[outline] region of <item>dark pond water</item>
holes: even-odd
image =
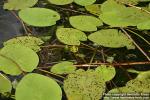
[[[0,6],[0,47],[2,47],[2,43],[7,40],[14,37],[19,36],[23,34],[23,29],[21,24],[17,18],[9,11],[7,11],[3,10],[2,6]]]

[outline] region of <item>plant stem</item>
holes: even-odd
[[[150,60],[149,56],[141,49],[141,48],[131,37],[123,28],[120,28],[131,41],[132,39],[132,41],[137,48],[142,52],[140,53],[144,53],[143,54],[148,60],[149,62]]]

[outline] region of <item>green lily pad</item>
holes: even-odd
[[[140,0],[115,0],[115,1],[126,4],[137,5],[138,4]]]
[[[56,35],[57,37],[59,41],[60,41],[65,44],[70,45],[80,45],[80,41],[86,41],[87,39],[87,37],[84,32],[81,31],[76,29],[70,28],[59,28],[58,30],[57,28]]]
[[[73,27],[82,31],[97,31],[97,27],[100,26],[104,25],[103,24],[101,20],[93,16],[80,15],[78,16],[73,16],[69,18],[70,23]]]
[[[97,72],[98,72],[101,77],[104,81],[109,81],[113,79],[115,77],[116,73],[115,68],[112,66],[111,66],[102,65],[98,67],[94,70]]]
[[[11,82],[7,77],[0,73],[0,93],[9,92],[11,92],[12,87]]]
[[[26,8],[28,9],[24,9],[20,11],[19,12],[19,17],[26,23],[33,26],[43,27],[47,26],[51,26],[56,24],[56,20],[57,22],[60,18],[60,15],[55,11],[50,9],[44,8]]]
[[[74,0],[75,3],[82,6],[90,5],[96,2],[96,0]]]
[[[18,10],[28,8],[33,6],[39,1],[37,0],[8,0],[8,2],[4,4],[4,9],[13,10]]]
[[[59,63],[54,65],[53,67],[52,65],[51,72],[59,74],[66,74],[73,73],[76,69],[76,67],[74,66],[72,62],[67,61],[63,61]]]
[[[19,75],[19,74],[23,72],[21,71],[29,72],[33,71],[37,66],[39,62],[39,58],[37,54],[31,49],[21,45],[15,44],[11,45],[8,45],[1,49],[0,52],[0,70],[6,73],[7,74],[15,75]]]
[[[103,22],[107,24],[112,26],[113,27],[120,27],[133,26],[137,26],[138,24],[143,22],[149,20],[150,16],[145,12],[140,10],[133,7],[126,7],[123,5],[119,4],[113,0],[109,0],[107,1],[104,3],[103,3],[101,7],[102,13],[99,17]]]
[[[137,28],[143,30],[149,30],[150,28],[150,21],[148,19],[147,21],[140,23],[137,25]]]
[[[140,71],[136,79],[143,80],[145,80],[150,79],[150,71],[142,71],[141,73]]]
[[[73,2],[73,0],[47,0],[51,3],[57,5],[64,5],[69,4]]]
[[[90,13],[95,15],[98,16],[101,14],[101,5],[99,4],[91,4],[93,5],[89,5],[85,6],[86,10],[90,12]]]
[[[105,91],[105,83],[102,79],[101,81],[101,76],[96,72],[93,70],[83,71],[85,70],[81,70],[72,74],[69,74],[67,78],[64,82],[64,90],[67,96],[68,100],[100,100],[100,99],[103,95],[103,94]]]
[[[38,74],[33,73],[29,74],[23,77],[23,78],[19,83],[17,86],[15,95],[15,99],[18,100],[61,100],[62,96],[62,92],[60,87],[54,80],[50,78],[39,74]]]
[[[135,91],[139,93],[149,93],[150,91],[150,79],[146,79],[140,80],[137,78],[135,79],[133,79],[127,82],[126,87],[130,88]]]
[[[135,47],[130,39],[120,31],[118,33],[118,30],[114,29],[107,29],[105,30],[101,30],[93,33],[88,36],[88,39],[99,45],[101,45],[105,47],[118,48],[127,46],[126,47],[129,49],[134,49]]]
[[[4,46],[9,45],[15,44],[19,44],[30,48],[36,52],[40,51],[41,50],[40,45],[42,45],[44,42],[39,38],[38,38],[31,36],[23,36],[21,37],[17,37],[9,40],[5,42],[4,41]]]

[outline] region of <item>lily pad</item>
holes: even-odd
[[[59,28],[58,30],[57,28],[56,35],[57,37],[59,41],[60,41],[65,44],[70,45],[80,45],[80,41],[86,41],[87,39],[87,37],[84,32],[81,31],[76,29],[70,28]]]
[[[150,16],[145,12],[140,10],[133,7],[126,7],[123,5],[117,3],[113,0],[109,0],[107,1],[104,3],[103,3],[101,7],[102,13],[99,17],[103,22],[114,27],[121,27],[132,26],[136,26],[140,23],[145,22],[143,21],[149,20]]]
[[[115,0],[115,1],[126,4],[137,5],[138,4],[140,0]]]
[[[101,81],[101,76],[96,72],[94,70],[90,70],[86,71],[81,70],[72,74],[69,74],[67,78],[64,82],[64,90],[67,96],[68,100],[99,100],[102,96],[105,91],[105,83],[102,79]]]
[[[137,79],[133,79],[127,82],[126,87],[130,88],[135,91],[139,93],[149,93],[150,91],[150,79],[144,79],[146,80],[142,79],[144,80],[140,80],[136,78]]]
[[[90,13],[95,15],[98,16],[101,14],[101,5],[99,4],[91,4],[93,5],[89,5],[85,6],[86,10],[90,12]]]
[[[61,100],[62,96],[62,92],[60,87],[54,80],[50,78],[39,74],[38,74],[33,73],[29,74],[24,77],[23,78],[19,83],[17,86],[15,95],[15,99],[18,100]]]
[[[28,8],[33,6],[39,1],[37,0],[8,0],[8,2],[4,4],[4,9],[13,10],[18,10]]]
[[[64,5],[69,4],[73,2],[73,0],[47,0],[51,3],[57,5]]]
[[[19,44],[30,48],[36,52],[40,51],[41,50],[40,45],[41,45],[45,42],[43,41],[39,38],[38,38],[31,36],[23,36],[21,37],[17,37],[9,40],[5,42],[4,41],[4,46],[9,45],[15,44]]]
[[[97,72],[98,72],[101,77],[104,81],[109,81],[113,79],[115,77],[116,73],[115,68],[112,66],[111,66],[102,65],[98,67],[94,70]]]
[[[92,16],[80,15],[78,16],[73,16],[69,18],[70,23],[73,27],[82,31],[97,31],[97,27],[100,26],[104,25],[103,24],[101,20],[97,18]]]
[[[120,31],[118,33],[118,30],[114,29],[107,29],[105,30],[101,30],[93,33],[88,36],[88,39],[99,45],[101,45],[105,47],[118,48],[127,46],[126,47],[129,49],[134,49],[135,47],[130,39]]]
[[[1,49],[0,52],[0,70],[6,73],[7,74],[15,75],[19,75],[22,71],[29,72],[33,71],[37,66],[39,62],[39,58],[37,54],[31,49],[21,45],[15,44],[11,45],[8,45]]]
[[[53,67],[52,65],[51,72],[59,74],[66,74],[73,73],[76,69],[76,67],[74,66],[72,62],[67,61],[63,61],[59,63],[54,65]]]
[[[12,87],[11,82],[7,77],[0,73],[0,93],[9,92],[11,92]]]
[[[55,11],[50,9],[44,8],[26,8],[28,9],[24,9],[20,11],[19,12],[19,17],[26,23],[33,26],[43,27],[47,26],[51,26],[56,24],[56,20],[57,22],[60,18],[60,15]]]
[[[142,71],[141,73],[140,71],[136,79],[143,80],[148,80],[149,79],[150,81],[150,71]]]
[[[147,21],[140,23],[137,25],[137,28],[143,30],[149,30],[150,28],[150,21],[148,19]]]
[[[96,2],[96,0],[74,0],[75,3],[82,6],[90,5]]]

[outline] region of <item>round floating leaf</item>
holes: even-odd
[[[78,16],[73,16],[69,18],[70,23],[73,27],[78,29],[82,31],[97,31],[97,27],[103,25],[103,24],[101,20],[97,18],[92,16],[80,15]]]
[[[69,4],[73,2],[73,0],[47,0],[51,3],[57,5],[64,5]]]
[[[102,96],[105,91],[105,82],[102,80],[100,75],[93,70],[83,71],[84,70],[80,70],[72,74],[69,74],[67,78],[64,82],[64,89],[67,96],[68,100],[99,100]]]
[[[0,71],[2,71],[6,73],[6,74],[17,75],[21,74],[22,72],[19,67],[14,61],[7,59],[8,58],[0,54]]]
[[[91,5],[85,6],[86,10],[90,12],[90,13],[95,15],[98,16],[101,14],[101,8],[100,10],[101,6],[100,4],[93,4]]]
[[[73,64],[72,62],[65,61],[61,62],[57,64],[56,63],[53,67],[52,65],[51,72],[59,74],[66,74],[73,73],[76,69],[76,68]]]
[[[142,71],[141,73],[140,71],[136,79],[143,80],[145,80],[150,79],[150,71]]]
[[[144,21],[149,20],[150,16],[145,12],[140,10],[133,7],[126,7],[123,5],[117,3],[113,0],[110,0],[106,1],[106,2],[102,4],[101,8],[102,12],[103,13],[99,16],[101,20],[105,22],[105,23],[114,27],[119,27],[132,26],[136,26],[140,23]]]
[[[138,24],[137,27],[139,29],[145,30],[149,30],[150,28],[150,21],[148,20],[144,22]]]
[[[8,74],[17,75],[21,73],[22,71],[29,72],[33,71],[37,66],[39,62],[39,59],[37,54],[31,49],[21,45],[17,44],[12,44],[14,45],[8,45],[1,49],[0,52],[0,70],[1,70]],[[13,72],[12,70],[13,68]]]
[[[15,96],[16,100],[61,100],[62,96],[62,92],[60,86],[52,79],[51,79],[48,77],[38,74],[32,74],[34,73],[30,74],[29,74],[24,77],[23,78],[19,83],[17,86]]]
[[[12,88],[11,81],[5,76],[0,73],[0,93],[9,92],[10,92]]]
[[[41,50],[39,45],[40,45],[44,43],[40,38],[38,38],[31,36],[23,36],[21,37],[17,37],[9,40],[5,42],[4,41],[4,46],[8,45],[17,44],[23,45],[30,48],[36,52],[40,51]]]
[[[126,4],[137,5],[139,1],[140,0],[115,0],[115,1]]]
[[[118,33],[118,30],[114,29],[107,29],[105,30],[101,30],[93,33],[88,36],[88,39],[99,45],[101,45],[105,47],[108,47],[117,48],[126,46],[128,49],[134,49],[134,45],[133,45],[131,40],[125,35],[120,31]]]
[[[4,4],[4,9],[12,10],[16,10],[28,8],[33,6],[39,1],[37,0],[8,0],[8,2]]]
[[[56,24],[56,21],[60,19],[60,16],[57,12],[50,9],[42,8],[26,8],[28,9],[24,9],[20,11],[19,12],[19,17],[26,23],[33,26],[37,26],[42,27],[47,26],[51,26]]]
[[[59,28],[58,30],[57,28],[56,36],[57,34],[57,38],[60,39],[58,40],[65,44],[70,45],[80,45],[80,41],[86,41],[87,39],[87,37],[84,32],[80,31],[76,29],[70,28]]]
[[[139,93],[149,93],[150,91],[150,79],[144,79],[140,80],[137,78],[138,79],[133,79],[127,82],[126,87],[130,88],[135,91]]]
[[[75,3],[82,6],[90,5],[96,2],[96,0],[74,0]]]
[[[97,72],[98,72],[101,77],[104,81],[109,81],[113,79],[116,73],[115,68],[113,66],[109,66],[107,67],[106,65],[102,65],[98,67],[94,70]]]

